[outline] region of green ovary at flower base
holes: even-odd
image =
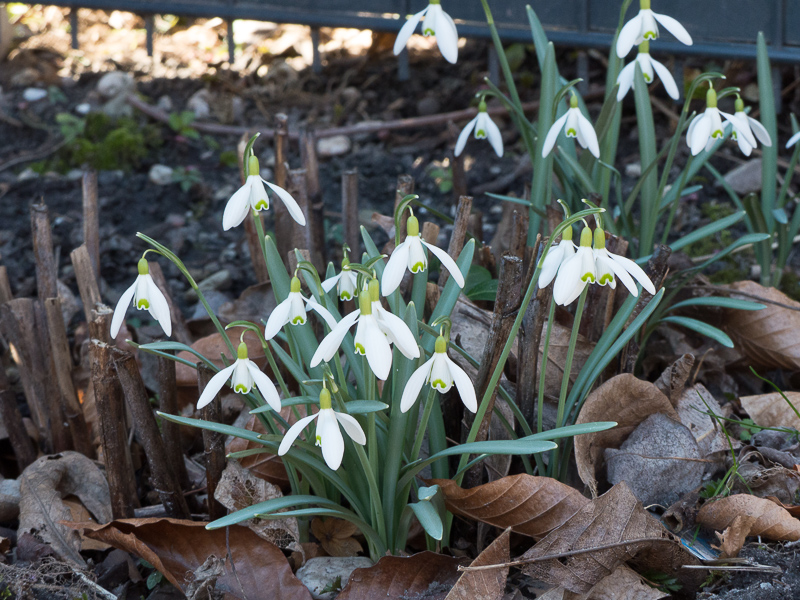
[[[542,150],[542,158],[547,157],[553,149],[561,131],[565,131],[567,137],[575,138],[583,148],[587,148],[595,157],[600,158],[599,144],[596,133],[590,121],[580,111],[577,96],[573,93],[570,102],[570,107],[562,117],[555,121],[548,132]]]
[[[756,141],[751,132],[748,122],[737,116],[720,111],[717,106],[717,93],[711,86],[706,95],[706,110],[692,120],[687,131],[686,141],[691,150],[692,155],[696,155],[703,151],[711,148],[717,139],[721,139],[724,135],[723,117],[732,125],[734,130],[752,147],[756,147]]]
[[[142,257],[137,264],[138,275],[135,281],[121,296],[115,308],[112,318],[110,329],[111,338],[117,338],[128,308],[132,304],[139,310],[147,310],[150,314],[161,326],[167,336],[171,336],[171,320],[169,306],[165,296],[157,286],[149,272],[149,267],[146,258]]]
[[[502,157],[504,149],[502,135],[497,125],[492,121],[487,112],[486,102],[481,100],[478,110],[478,115],[467,124],[460,134],[456,144],[454,153],[456,157],[461,155],[468,140],[470,133],[475,130],[475,139],[488,139],[498,157]]]
[[[336,326],[336,322],[331,313],[316,301],[313,297],[309,298],[304,297],[301,292],[301,282],[295,274],[290,281],[290,291],[286,299],[277,306],[270,315],[265,327],[264,337],[268,340],[274,337],[284,325],[290,324],[295,326],[305,324],[307,317],[306,306],[316,311],[328,325],[332,329]]]
[[[339,274],[329,278],[322,282],[322,288],[327,294],[336,286],[340,300],[347,301],[352,300],[355,295],[357,284],[357,275],[350,267],[350,261],[345,254],[342,261],[341,270]]]

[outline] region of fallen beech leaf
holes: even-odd
[[[64,452],[56,455],[43,456],[27,467],[20,477],[20,518],[19,535],[29,534],[51,546],[58,556],[72,563],[85,567],[85,562],[79,553],[81,546],[81,535],[62,522],[71,520],[71,510],[61,499],[70,495],[77,497],[98,522],[104,523],[112,519],[108,486],[105,476],[91,460],[76,452]]]
[[[445,600],[493,600],[503,597],[509,568],[505,567],[484,571],[464,572],[447,596]],[[507,528],[504,532],[479,554],[470,566],[480,566],[498,564],[508,562],[510,557],[510,546],[509,541],[511,528]]]
[[[800,410],[800,392],[784,392],[786,399],[778,392],[741,397],[740,401],[744,409],[757,425],[764,427],[778,427],[800,429],[800,419],[792,408],[786,401],[787,398],[795,408]]]
[[[796,335],[800,327],[800,310],[794,310],[765,302],[766,308],[756,311],[732,310],[726,311],[726,322],[724,328],[736,345],[754,365],[770,368],[800,369],[800,336]],[[727,286],[732,290],[747,293],[747,297],[741,295],[742,299],[758,302],[758,298],[780,303],[800,309],[800,304],[776,289],[764,287],[753,281],[740,281]],[[740,297],[734,294],[733,298]]]
[[[527,474],[517,474],[469,489],[463,489],[452,480],[429,480],[430,485],[439,485],[444,495],[447,509],[455,514],[503,528],[511,527],[513,531],[538,539],[542,538],[565,522],[589,502],[579,491],[552,478],[531,476]]]
[[[685,385],[691,373],[695,360],[694,354],[687,354],[683,355],[668,367],[654,384],[663,394],[669,398],[673,406],[677,407],[677,404],[683,393]]]
[[[283,462],[277,455],[265,452],[264,452],[237,459],[243,468],[247,469],[252,474],[270,483],[278,486],[284,494],[289,493],[291,489],[291,484]],[[233,437],[226,447],[226,454],[259,448],[264,448],[261,445],[241,438]],[[267,433],[256,415],[251,415],[243,428],[261,434]],[[282,414],[286,419],[290,415],[284,415],[282,410]]]
[[[684,389],[675,406],[681,422],[686,426],[696,439],[703,457],[718,451],[730,451],[730,447],[738,448],[742,445],[738,440],[726,438],[725,434],[714,419],[706,413],[711,413],[724,416],[722,408],[710,392],[701,384],[696,384],[691,387]]]
[[[545,401],[555,405],[558,400],[568,352],[572,328],[565,326],[554,320],[548,350],[548,359],[545,368],[545,388],[544,393]],[[595,344],[579,334],[577,338],[570,376],[570,383],[574,382],[594,348]],[[543,333],[541,338],[537,363],[537,382],[541,373],[544,361],[543,356],[545,337]],[[545,320],[543,331],[546,331],[547,324]]]
[[[324,519],[314,518],[311,524],[311,532],[319,541],[321,546],[330,556],[339,557],[355,556],[363,550],[362,546],[353,536],[360,533],[358,527],[352,523],[343,519],[331,518]]]
[[[238,320],[246,320],[257,324],[266,315],[270,315],[276,306],[276,302],[270,282],[252,285],[246,288],[237,299],[222,304],[217,312],[220,322],[229,323]]]
[[[230,460],[227,464],[214,494],[215,499],[232,512],[240,510],[262,502],[283,496],[280,488],[252,474],[241,466],[236,460]],[[288,517],[283,519],[264,519],[254,518],[243,523],[261,537],[282,549],[299,550],[298,542],[300,537],[297,520],[293,517]]]
[[[720,531],[727,529],[739,515],[756,517],[748,535],[755,536],[761,536],[770,540],[779,541],[795,541],[800,540],[800,521],[791,516],[788,511],[769,500],[746,494],[738,494],[706,503],[700,510],[698,514],[698,524]]]
[[[589,593],[586,600],[658,600],[671,596],[661,591],[645,583],[640,575],[625,565],[620,565],[608,576],[595,585]]]
[[[620,565],[651,549],[645,559],[648,564],[669,575],[677,575],[682,565],[692,562],[691,556],[676,543],[660,523],[646,512],[624,481],[587,504],[563,525],[538,542],[519,559],[526,560],[580,550],[588,551],[559,559],[555,558],[527,564],[521,568],[527,575],[550,584],[559,585],[573,593],[585,593],[610,574]],[[649,540],[608,547],[614,543],[644,539]]]
[[[294,600],[311,600],[310,592],[293,574],[287,560],[279,548],[259,537],[248,528],[236,525],[226,529],[205,530],[206,523],[163,518],[117,520],[105,525],[90,523],[70,523],[74,530],[83,530],[87,536],[103,541],[149,562],[175,586],[186,593],[195,573],[213,555],[225,561],[225,573],[216,580],[216,591],[226,592],[236,598],[253,600],[262,598]],[[231,568],[231,558],[236,571]]]
[[[767,496],[766,499],[771,501],[783,508],[793,516],[800,519],[800,505],[787,505],[780,501],[777,497],[773,496]]]
[[[389,600],[443,600],[459,578],[457,567],[461,559],[426,551],[409,557],[383,556],[373,567],[356,569],[351,575],[347,584],[336,600],[374,600],[378,598]]]
[[[751,515],[738,515],[733,520],[729,526],[721,533],[717,531],[715,533],[720,542],[719,547],[712,546],[721,551],[720,558],[735,558],[739,553],[757,518]]]
[[[581,435],[574,438],[576,461],[580,478],[590,489],[593,497],[597,497],[597,473],[606,448],[619,448],[639,424],[655,413],[663,413],[674,420],[679,421],[678,415],[669,400],[654,384],[640,380],[630,374],[621,374],[612,378],[591,393],[587,398],[577,418],[578,424],[602,421],[616,421],[619,425],[603,432]]]

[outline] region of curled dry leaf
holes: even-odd
[[[756,311],[728,310],[725,316],[725,330],[738,348],[744,352],[749,362],[757,366],[795,370],[800,369],[800,337],[796,334],[800,327],[800,304],[776,289],[764,287],[753,281],[740,281],[727,286],[732,290],[744,293],[748,296],[738,296],[744,299],[757,302],[759,298],[767,301],[766,308]],[[797,310],[769,303],[770,301],[793,307]],[[731,297],[738,297],[734,293]]]
[[[310,592],[294,575],[282,551],[273,544],[261,538],[248,528],[236,525],[225,529],[205,530],[206,523],[163,518],[117,520],[105,525],[90,523],[73,523],[69,525],[76,530],[83,530],[87,536],[100,540],[149,562],[175,586],[186,593],[195,578],[194,573],[202,573],[209,558],[214,556],[224,561],[224,574],[216,576],[216,590],[242,600],[262,598],[274,598],[284,600],[311,600]]]
[[[277,486],[285,493],[289,493],[291,489],[290,481],[283,462],[277,455],[265,451],[237,459],[243,468],[247,469],[252,474]],[[263,446],[242,438],[232,437],[226,448],[226,454],[262,448]],[[255,433],[262,434],[267,433],[256,415],[250,415],[244,428]],[[290,419],[290,415],[284,415],[282,410],[282,416]]]
[[[747,535],[754,536],[761,536],[767,539],[777,541],[795,541],[800,540],[800,521],[796,519],[785,509],[769,500],[746,494],[738,494],[706,503],[699,511],[697,521],[702,525],[720,531],[729,528],[738,516],[748,516],[756,518]]]
[[[62,522],[71,520],[72,513],[62,499],[70,495],[78,498],[98,522],[104,523],[112,519],[109,490],[105,476],[91,460],[77,452],[64,452],[59,454],[41,457],[27,467],[20,477],[20,523],[18,535],[28,534],[50,545],[58,556],[67,561],[82,567],[86,564],[80,555],[81,537],[79,533]]]
[[[800,392],[784,392],[786,400],[779,392],[741,397],[740,401],[744,409],[757,425],[764,427],[778,427],[800,429],[800,421],[795,410],[800,411]]]
[[[443,600],[459,578],[458,566],[462,561],[456,558],[441,554],[426,551],[409,557],[383,556],[373,567],[357,569],[352,573],[346,586],[338,596],[336,600],[373,600],[380,598],[391,600]]]
[[[215,499],[232,512],[240,510],[265,501],[283,496],[280,488],[261,478],[255,476],[245,469],[235,460],[230,460],[227,464],[214,494]],[[251,519],[244,523],[258,535],[273,543],[281,549],[300,550],[298,543],[300,538],[297,520],[292,517],[281,519]]]
[[[469,489],[463,489],[452,480],[429,480],[430,485],[438,484],[444,495],[447,508],[455,514],[503,528],[509,527],[515,532],[530,536],[538,540],[563,524],[590,501],[577,490],[552,478],[518,474]]]
[[[358,535],[360,532],[357,526],[350,522],[342,519],[332,518],[313,518],[311,525],[311,531],[327,554],[336,557],[348,557],[355,556],[363,550],[362,546],[353,536]]]
[[[490,570],[466,572],[462,574],[453,588],[448,594],[445,600],[494,600],[503,596],[509,569],[505,567]],[[508,528],[486,548],[480,553],[470,566],[481,566],[505,563],[509,561],[510,553],[510,545],[509,541],[511,528]]]
[[[676,406],[684,391],[685,386],[691,374],[695,361],[694,355],[688,353],[683,355],[665,370],[654,384],[663,394],[669,398],[671,403]]]
[[[616,421],[618,426],[603,432],[586,434],[574,437],[576,461],[580,478],[590,489],[593,496],[597,496],[597,473],[606,448],[618,448],[636,428],[643,421],[653,414],[662,413],[675,420],[679,420],[678,415],[669,400],[654,384],[640,380],[630,374],[621,374],[607,381],[588,396],[577,418],[578,424],[602,421]]]
[[[735,449],[741,446],[740,442],[735,439],[728,439],[715,420],[706,413],[712,413],[718,416],[726,416],[722,408],[710,392],[701,384],[696,384],[684,390],[675,404],[680,421],[686,426],[696,439],[702,456],[721,451],[730,451],[731,444]]]
[[[720,550],[720,558],[734,558],[738,555],[757,518],[752,515],[738,515],[722,533],[715,532],[720,542],[720,546],[713,546]]]
[[[624,481],[586,505],[563,525],[538,542],[519,559],[523,560],[545,559],[522,566],[522,571],[535,579],[563,587],[570,592],[585,594],[622,564],[636,558],[642,565],[676,577],[681,575],[681,566],[688,563],[697,564],[696,560],[675,541],[658,521],[646,512]],[[586,550],[567,557],[544,559],[549,556]],[[630,544],[614,545],[631,540]]]
[[[791,515],[797,518],[800,518],[800,505],[787,505],[780,501],[777,497],[771,496],[767,496],[766,499],[771,501],[788,511]]]
[[[620,565],[608,576],[595,585],[589,593],[586,600],[658,600],[671,596],[661,591],[645,583],[640,575],[625,565]]]

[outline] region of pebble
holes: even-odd
[[[46,89],[36,88],[31,87],[24,90],[23,95],[23,99],[27,102],[36,102],[45,98],[49,95]]]
[[[209,103],[209,91],[206,89],[201,89],[192,95],[187,102],[186,106],[187,110],[193,112],[197,120],[208,119],[211,115],[211,111]]]
[[[336,592],[321,592],[339,577],[343,588],[347,583],[348,579],[354,570],[360,568],[368,568],[374,563],[367,557],[318,557],[309,559],[296,573],[297,577],[309,590],[314,600],[330,600],[335,597]]]
[[[186,223],[186,218],[182,214],[171,213],[165,218],[164,222],[171,227],[176,228],[183,227]]]
[[[732,188],[737,194],[744,195],[761,190],[762,182],[762,158],[754,158],[730,171],[725,175],[724,179]],[[718,187],[721,185],[717,182]]]
[[[317,143],[317,152],[320,158],[329,158],[346,154],[351,150],[352,144],[351,140],[346,135],[338,135],[319,139]]]
[[[83,171],[80,169],[72,169],[67,172],[66,176],[67,180],[72,181],[77,181],[82,179],[83,175]]]
[[[428,96],[419,100],[416,105],[418,116],[428,116],[436,114],[441,110],[441,104],[434,96]]]
[[[632,178],[637,178],[641,177],[642,172],[642,168],[640,163],[631,163],[625,166],[625,176]]]
[[[86,115],[91,111],[92,107],[90,103],[87,102],[76,105],[74,109],[75,112],[81,115]]]
[[[134,87],[134,80],[131,74],[118,71],[112,71],[103,75],[98,82],[96,88],[97,92],[104,98],[109,99],[117,97],[124,93],[126,93]]]
[[[20,172],[17,176],[17,181],[24,181],[38,178],[39,174],[34,171],[29,167]]]
[[[172,99],[166,95],[162,95],[158,100],[156,106],[161,110],[168,113],[172,112],[174,107]]]
[[[209,276],[198,283],[198,287],[204,295],[210,292],[214,292],[226,289],[230,287],[232,283],[232,277],[230,271],[223,269]],[[189,288],[184,294],[184,298],[187,302],[191,302],[197,298],[197,293],[193,288]]]
[[[160,186],[165,186],[171,184],[173,181],[173,169],[167,165],[155,164],[150,169],[148,175],[149,180],[153,183]]]

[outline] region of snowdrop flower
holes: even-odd
[[[431,251],[441,263],[450,273],[459,286],[463,288],[465,284],[463,275],[455,262],[447,252],[425,241],[420,234],[418,219],[412,213],[407,222],[407,238],[394,249],[384,269],[381,283],[383,296],[387,296],[394,292],[400,284],[407,268],[413,273],[418,273],[424,271],[428,265],[425,248]]]
[[[572,227],[568,226],[562,233],[562,239],[557,246],[551,247],[545,259],[540,273],[538,282],[539,288],[543,288],[550,284],[562,266],[575,255],[575,245],[572,240],[573,234]]]
[[[121,296],[115,308],[112,319],[110,331],[111,338],[117,337],[128,308],[132,303],[139,310],[145,309],[161,326],[167,336],[171,336],[171,321],[169,308],[166,298],[156,285],[152,277],[149,273],[148,261],[143,256],[138,263],[138,275],[135,281]]]
[[[436,390],[443,394],[450,390],[454,383],[466,408],[475,414],[477,410],[477,404],[476,393],[472,382],[467,373],[448,357],[447,352],[448,342],[441,334],[437,339],[433,356],[414,372],[408,380],[401,398],[401,410],[404,414],[414,405],[425,382],[429,383],[432,389]]]
[[[693,45],[692,37],[681,24],[673,18],[665,15],[653,12],[650,7],[651,0],[640,0],[640,10],[637,16],[632,19],[622,28],[617,39],[616,50],[618,56],[623,59],[634,46],[640,44],[646,40],[656,40],[659,36],[659,23],[663,26],[681,42],[687,45]]]
[[[350,415],[332,410],[331,394],[324,387],[320,394],[320,410],[315,414],[302,418],[288,429],[278,449],[278,455],[282,456],[286,454],[303,429],[314,419],[318,419],[317,423],[315,440],[316,446],[321,446],[323,457],[328,467],[335,471],[340,467],[344,452],[344,440],[340,429],[340,425],[352,440],[361,445],[366,445],[366,436],[358,421]]]
[[[198,401],[197,408],[201,409],[210,403],[230,378],[233,391],[240,394],[248,394],[255,385],[272,409],[279,413],[282,408],[278,392],[271,380],[248,357],[247,345],[241,342],[237,350],[237,360],[231,365],[221,370],[211,378],[202,393]]]
[[[756,147],[756,142],[751,132],[747,122],[741,122],[739,117],[720,111],[717,107],[717,95],[714,89],[710,88],[707,93],[707,107],[704,113],[696,116],[689,125],[687,132],[687,144],[690,148],[692,155],[696,155],[705,149],[710,149],[716,140],[724,137],[723,116],[738,131],[752,147]]]
[[[373,310],[372,294],[378,291],[375,283],[374,292],[369,289],[362,290],[359,296],[359,308],[343,318],[322,341],[311,359],[310,367],[315,367],[323,361],[330,361],[335,355],[349,329],[356,323],[357,327],[354,339],[355,353],[365,356],[372,372],[381,380],[386,380],[391,370],[392,354],[390,343],[400,341],[397,346],[409,359],[420,356],[415,341],[412,345],[403,331],[398,328],[396,321],[387,321],[384,314],[380,322]],[[392,336],[387,335],[386,330],[391,331]],[[403,322],[403,326],[407,331],[407,327]],[[408,335],[413,337],[409,330]]]
[[[394,54],[397,55],[401,53],[419,23],[424,15],[425,19],[422,28],[422,33],[427,37],[433,34],[436,38],[437,44],[443,56],[449,63],[456,64],[458,55],[458,36],[455,24],[450,16],[441,8],[440,0],[429,0],[428,7],[412,16],[402,27],[397,36],[394,47]]]
[[[745,156],[749,156],[755,146],[755,137],[766,147],[771,147],[772,143],[770,135],[764,126],[757,120],[747,115],[744,110],[744,103],[740,96],[736,98],[734,116],[738,118],[738,122],[733,122],[728,119],[732,126],[732,136]]]
[[[614,290],[616,286],[615,274],[634,297],[638,297],[638,290],[634,279],[640,283],[651,295],[655,295],[656,291],[652,282],[643,269],[630,259],[610,252],[605,248],[605,232],[599,225],[594,231],[594,247],[593,252],[596,269],[597,282],[601,285],[608,285]]]
[[[342,265],[340,273],[322,282],[322,288],[327,294],[336,286],[339,297],[342,301],[354,299],[357,283],[357,274],[349,267],[350,262],[346,255],[342,261]]]
[[[594,257],[591,246],[592,240],[592,233],[589,227],[585,226],[582,231],[580,239],[580,245],[574,255],[561,265],[555,280],[553,295],[555,302],[560,305],[567,306],[578,298],[588,284],[597,282],[597,276]]]
[[[373,279],[370,283],[368,289],[370,296],[373,314],[375,315],[379,327],[386,335],[390,342],[396,346],[401,352],[405,356],[410,359],[414,359],[420,356],[417,340],[405,322],[399,317],[384,308],[380,302],[379,285],[377,279]]]
[[[553,149],[563,128],[567,137],[576,138],[583,148],[588,148],[595,157],[600,158],[600,152],[598,140],[591,122],[583,115],[578,107],[577,95],[573,94],[570,101],[570,107],[565,114],[552,125],[546,137],[542,151],[542,156],[547,157]]]
[[[800,132],[798,132],[793,135],[788,141],[786,145],[787,149],[793,146],[799,141],[800,141]]]
[[[491,119],[488,114],[485,101],[481,100],[478,110],[478,115],[466,125],[460,134],[457,141],[454,153],[456,157],[461,155],[471,133],[474,129],[476,139],[488,139],[498,157],[503,157],[503,143],[502,136],[498,127]]]
[[[223,216],[223,230],[228,230],[241,224],[250,210],[258,212],[269,208],[269,199],[264,184],[268,186],[285,205],[289,213],[296,222],[304,226],[306,222],[305,216],[297,203],[289,193],[278,186],[262,179],[260,175],[258,160],[255,156],[250,156],[248,163],[248,176],[243,186],[236,191],[227,203]]]
[[[298,277],[294,276],[291,280],[290,287],[290,292],[285,300],[276,306],[266,323],[264,337],[268,340],[273,338],[283,326],[290,323],[295,326],[304,324],[307,320],[306,305],[317,312],[332,329],[336,326],[336,322],[332,314],[313,298],[305,298],[301,292],[301,283]]]
[[[616,100],[621,101],[628,92],[634,85],[635,67],[638,62],[644,79],[648,85],[653,82],[655,73],[659,76],[669,96],[676,100],[680,97],[678,87],[672,75],[666,67],[661,63],[652,58],[649,53],[649,41],[646,40],[639,45],[639,52],[636,59],[623,68],[617,80],[619,87]]]

